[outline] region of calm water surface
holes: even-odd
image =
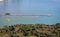
[[[0,3],[0,14],[10,13],[13,14],[51,14],[53,15],[49,17],[47,16],[0,16],[0,26],[8,25],[21,24],[34,24],[39,23],[43,24],[41,23],[46,24],[52,24],[59,23],[60,21],[60,3],[59,5],[60,1],[60,0],[7,0],[9,1],[1,2]],[[33,19],[33,17],[34,17],[34,18]]]

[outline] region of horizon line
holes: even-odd
[[[52,16],[52,14],[0,14],[0,16]]]

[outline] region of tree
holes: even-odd
[[[60,25],[60,23],[56,23],[56,25]]]

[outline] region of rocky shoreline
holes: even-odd
[[[4,28],[1,29],[0,27],[0,37],[60,37],[60,23],[56,23],[55,25],[51,25],[41,24],[18,24],[9,26],[5,26]]]

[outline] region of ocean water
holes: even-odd
[[[60,0],[7,0],[9,1],[6,0],[2,2],[0,2],[0,14],[10,13],[11,14],[29,14],[29,15],[33,14],[31,15],[36,14],[34,15],[38,14],[36,15],[43,14],[51,14],[51,16],[0,16],[0,26],[10,25],[19,24],[38,24],[36,23],[41,24],[51,24],[60,23],[60,3],[59,5],[60,1]]]

